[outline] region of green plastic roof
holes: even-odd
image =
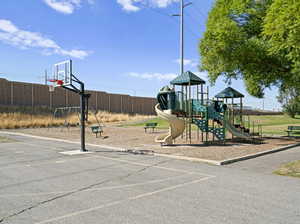
[[[188,71],[180,75],[170,82],[173,85],[189,85],[194,85],[205,84],[205,81],[203,80],[193,73],[189,71]]]
[[[230,87],[228,87],[222,91],[216,95],[215,94],[215,98],[242,98],[245,96],[236,90]]]
[[[173,92],[175,91],[168,86],[165,86],[161,88],[159,92],[160,93],[164,93]]]

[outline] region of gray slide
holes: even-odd
[[[251,135],[247,133],[243,132],[238,129],[234,127],[234,125],[229,122],[229,121],[225,119],[224,122],[224,127],[231,133],[235,136],[240,138],[249,139],[251,138]]]

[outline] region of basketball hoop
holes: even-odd
[[[53,84],[49,85],[49,92],[54,92],[56,86],[57,87],[63,86],[64,82],[63,80],[49,79],[51,80],[47,80]]]
[[[56,82],[57,86],[62,86],[64,83],[64,81],[62,80],[57,80]]]

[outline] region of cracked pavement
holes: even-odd
[[[272,169],[283,161],[300,158],[300,147],[272,155],[221,167],[198,163],[164,158],[148,154],[113,151],[109,149],[88,147],[94,153],[73,156],[63,155],[58,152],[78,149],[80,145],[11,135],[16,142],[0,143],[0,223],[6,224],[79,223],[171,223],[262,223],[299,223],[300,217],[300,179],[272,175]]]

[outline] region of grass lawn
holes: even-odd
[[[285,164],[278,169],[279,170],[274,171],[274,175],[275,174],[286,176],[289,176],[296,177],[300,178],[300,160],[297,161]]]
[[[153,118],[143,122],[134,123],[134,124],[125,125],[125,126],[129,126],[142,127],[143,125],[143,128],[146,124],[147,123],[158,123],[158,128],[165,129],[169,127],[169,123],[166,121],[157,117]]]
[[[258,124],[262,125],[263,133],[264,134],[281,135],[286,136],[287,132],[284,131],[288,129],[286,128],[291,125],[299,125],[300,127],[300,115],[295,118],[291,118],[286,115],[277,115],[271,116],[267,115],[263,115],[261,116],[250,116],[250,120]],[[168,122],[165,121],[157,117],[152,119],[151,119],[146,122],[137,123],[129,125],[127,126],[145,126],[146,123],[153,122],[158,123],[158,128],[164,129],[169,127]],[[300,133],[294,135],[299,136],[300,136]],[[193,129],[197,129],[194,126]]]
[[[265,115],[263,116],[250,116],[250,120],[255,122],[261,124],[263,129],[263,134],[269,134],[282,135],[286,136],[288,132],[284,132],[286,131],[288,126],[300,126],[300,115],[295,118],[291,118],[286,115],[275,115],[273,116]],[[300,132],[296,134],[292,134],[298,136],[299,136]]]

